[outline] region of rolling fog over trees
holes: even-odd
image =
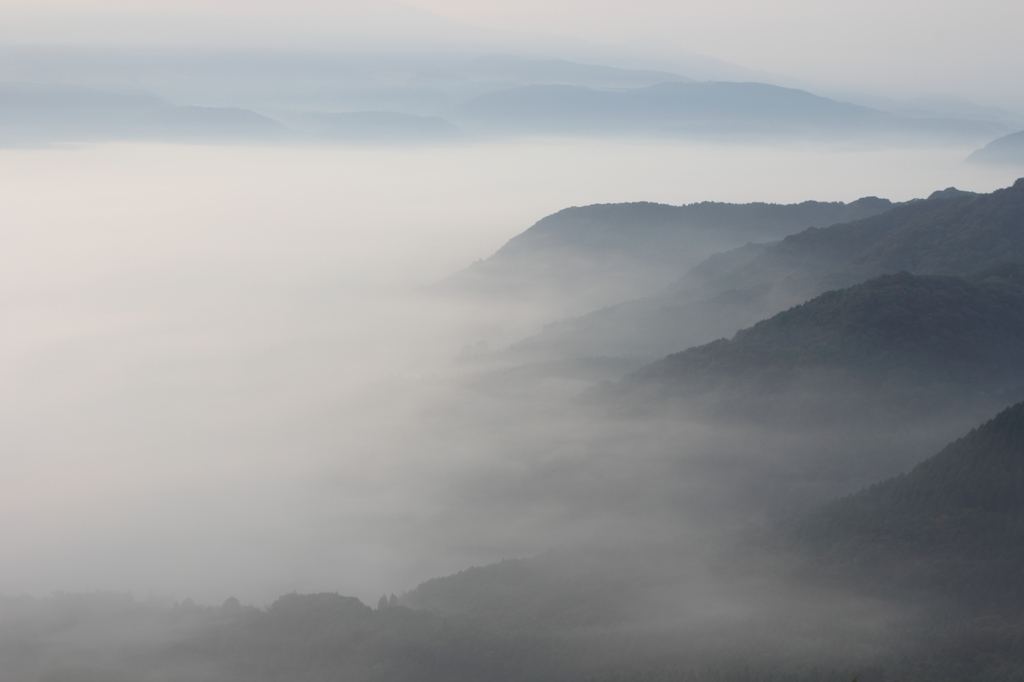
[[[1001,2],[812,5],[806,1],[473,3],[451,0],[88,2],[12,0],[0,15],[0,682],[456,681],[847,682],[1024,680],[1021,562],[1024,384],[1024,102],[1020,95],[1019,7]]]

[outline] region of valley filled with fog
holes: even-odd
[[[113,143],[64,148],[0,150],[0,304],[3,321],[0,398],[6,457],[0,465],[0,581],[6,594],[113,590],[167,603],[187,598],[216,605],[230,596],[261,606],[288,592],[338,592],[371,600],[465,568],[560,547],[654,545],[703,551],[709,530],[743,525],[793,491],[755,485],[765,474],[754,470],[732,480],[719,471],[754,448],[783,468],[812,448],[871,448],[847,435],[764,436],[680,420],[662,426],[602,419],[580,407],[579,396],[602,380],[616,380],[633,366],[533,375],[502,359],[506,348],[577,312],[508,297],[485,300],[444,295],[436,284],[490,254],[539,220],[568,206],[644,201],[661,203],[851,201],[868,195],[905,202],[947,187],[986,193],[1014,182],[1007,169],[963,163],[975,146],[886,148],[845,144],[714,145],[661,140],[541,138],[524,141],[408,147],[220,146]],[[905,458],[869,463],[853,478],[824,473],[804,491],[803,504],[822,502],[905,469],[978,422],[971,413],[921,437],[904,431]]]
[[[1024,8],[999,0],[969,3],[652,0],[472,2],[468,0],[8,0],[0,5],[0,682],[1024,682],[1024,122],[1018,29]]]

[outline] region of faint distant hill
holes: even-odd
[[[159,98],[149,93],[133,90],[114,92],[83,87],[29,83],[0,83],[0,145],[9,146],[33,145],[43,143],[108,139],[116,136],[137,117],[171,106]]]
[[[566,627],[559,617],[566,601],[571,602],[580,589],[566,581],[543,593],[556,599],[542,619],[516,625],[496,612],[493,619],[395,606],[374,610],[354,598],[331,593],[284,595],[263,610],[228,599],[222,606],[206,607],[187,602],[164,608],[137,603],[130,595],[98,594],[58,594],[45,599],[0,597],[0,648],[5,682],[164,682],[168,680],[211,680],[230,682],[280,682],[284,680],[366,682],[478,682],[485,679],[512,682],[558,682],[568,680],[698,682],[711,678],[723,682],[749,682],[752,664],[774,674],[769,679],[781,682],[809,682],[815,678],[794,674],[779,676],[780,656],[777,650],[770,656],[734,640],[730,631],[670,633],[641,629]],[[486,586],[495,591],[516,591],[520,586],[497,577]],[[834,675],[837,682],[857,673],[855,668]],[[525,590],[518,593],[531,602],[535,597]],[[743,656],[743,664],[732,663],[737,654]],[[599,602],[603,595],[586,595]]]
[[[189,142],[226,142],[277,141],[285,138],[289,131],[281,123],[252,111],[236,108],[185,106],[165,107],[144,113],[128,124],[129,136],[164,141]]]
[[[803,91],[759,83],[712,82],[690,83],[672,82],[631,89],[598,89],[575,85],[534,85],[484,94],[447,111],[443,115],[466,129],[480,133],[570,135],[615,134],[697,137],[737,136],[741,137],[832,138],[887,137],[981,141],[1006,132],[1005,126],[996,122],[933,118],[910,118],[861,106],[834,101]]]
[[[556,307],[565,312],[580,312],[654,292],[675,280],[685,271],[714,252],[729,249],[751,241],[771,241],[813,225],[824,226],[878,214],[894,206],[889,200],[869,196],[850,203],[810,201],[787,205],[758,203],[736,204],[709,202],[678,206],[649,203],[609,204],[569,208],[544,218],[508,242],[492,256],[441,283],[441,290],[496,300],[523,300]]]
[[[150,93],[133,89],[114,91],[75,86],[28,83],[2,83],[0,87],[0,146],[22,146],[119,140],[147,140],[185,142],[228,142],[281,140],[287,131],[280,123],[254,112],[238,108],[174,106]]]
[[[487,92],[535,84],[557,84],[604,88],[644,87],[663,82],[683,82],[690,79],[680,73],[614,67],[596,63],[519,57],[507,54],[443,53],[373,53],[204,49],[172,51],[155,48],[107,48],[83,46],[0,45],[0,58],[10,79],[100,86],[96,84],[131,84],[175,102],[209,106],[226,106],[260,111],[289,112],[363,112],[384,111],[429,117]]]
[[[642,410],[670,405],[715,419],[817,424],[852,421],[899,422],[952,409],[1001,406],[1024,392],[1024,262],[1003,265],[966,278],[950,276],[916,276],[905,272],[878,277],[847,289],[831,291],[736,333],[730,340],[723,339],[674,354],[633,373],[605,391],[608,396]]]
[[[1024,403],[1017,403],[906,473],[819,508],[795,521],[786,530],[791,542],[809,557],[804,569],[808,579],[858,587],[889,599],[924,599],[951,602],[977,613],[1000,614],[1019,620],[1024,604]]]
[[[287,120],[296,133],[311,141],[332,143],[385,145],[394,144],[445,143],[461,140],[465,135],[457,126],[439,117],[433,116],[423,116],[387,111],[357,111],[351,112],[308,113],[293,116]]]
[[[895,113],[916,118],[930,118],[939,117],[976,120],[986,120],[1000,123],[1014,129],[1024,125],[1024,116],[1016,112],[1001,108],[977,104],[967,99],[950,96],[932,96],[915,97],[899,101],[882,98],[871,98],[864,104]]]
[[[374,610],[352,597],[323,593],[283,595],[264,610],[242,605],[235,598],[218,607],[197,606],[190,601],[162,609],[137,602],[129,595],[101,594],[58,594],[46,599],[0,597],[0,654],[5,682],[158,682],[166,680],[210,680],[275,682],[285,680],[372,682],[467,682],[484,679],[533,680],[563,678],[574,659],[558,641],[521,632],[504,632],[488,624],[470,623],[402,607]]]
[[[489,55],[466,60],[450,67],[451,71],[475,82],[492,86],[500,84],[506,88],[534,85],[572,85],[601,88],[626,88],[645,87],[665,82],[692,82],[691,78],[675,73],[654,70],[628,69],[556,59],[533,59],[502,55]]]
[[[975,195],[950,188],[933,194],[928,200],[908,203],[871,217],[822,229],[809,229],[772,244],[750,245],[710,257],[660,294],[602,309],[581,317],[550,325],[540,334],[517,345],[516,351],[526,357],[553,358],[607,356],[660,356],[727,335],[828,290],[849,286],[880,274],[904,271],[916,274],[970,274],[1006,261],[1024,258],[1024,178],[1011,187],[988,194]]]
[[[989,143],[984,147],[972,153],[967,160],[974,163],[989,164],[1024,165],[1024,131],[1019,131],[999,138]]]
[[[640,595],[647,586],[635,581],[640,576],[633,573],[631,582],[624,580],[625,567],[620,553],[596,550],[571,550],[561,549],[527,559],[511,559],[480,567],[469,568],[449,576],[428,580],[400,597],[399,604],[415,609],[426,610],[445,616],[458,615],[503,629],[514,630],[520,629],[554,631],[582,628],[605,627],[623,623],[633,616]]]

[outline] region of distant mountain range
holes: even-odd
[[[933,194],[928,200],[913,202],[861,220],[820,229],[809,229],[771,244],[753,244],[709,258],[660,294],[611,307],[549,326],[541,334],[519,343],[514,350],[525,357],[550,358],[609,356],[660,356],[727,335],[830,289],[845,287],[881,274],[905,271],[915,274],[968,274],[1011,260],[1024,258],[1024,180],[1018,180],[1012,187],[979,196],[951,189]]]
[[[487,84],[491,90],[502,90],[533,85],[571,85],[596,88],[636,88],[671,82],[692,82],[690,78],[679,74],[663,71],[626,69],[554,59],[528,59],[503,55],[490,55],[466,60],[450,66],[448,71],[468,81]]]
[[[87,63],[70,69],[81,77],[83,85],[69,85],[66,74],[54,81],[0,82],[0,143],[9,146],[138,139],[214,142],[255,141],[330,144],[371,144],[442,143],[498,135],[640,136],[754,140],[870,139],[896,141],[985,143],[1012,130],[990,116],[979,120],[918,112],[910,116],[840,102],[799,90],[752,82],[694,82],[680,74],[550,60],[489,56],[434,64],[397,56],[343,60],[323,64],[309,58],[256,56],[206,55],[210,67],[203,71],[180,55],[148,55],[136,66],[113,69],[109,58],[83,53]],[[135,86],[138,82],[191,106],[176,106]],[[32,75],[51,73],[52,63],[25,70]],[[131,85],[105,86],[94,83],[120,81]],[[182,70],[177,79],[160,69]],[[89,57],[96,61],[93,74],[88,67]]]
[[[1024,126],[1024,117],[1015,112],[998,107],[980,105],[962,98],[949,96],[919,96],[903,100],[895,100],[879,97],[868,97],[858,98],[859,103],[886,111],[910,117],[932,118],[937,117],[978,120],[985,120],[997,122],[1014,129]]]
[[[248,110],[228,107],[174,106],[150,93],[136,90],[110,91],[76,86],[0,83],[0,146],[30,146],[42,144],[123,140],[153,140],[179,142],[227,142],[282,141],[288,130],[277,121]]]
[[[462,130],[438,117],[375,111],[328,113],[293,113],[284,117],[284,123],[250,110],[234,107],[175,106],[150,93],[136,90],[113,91],[82,87],[0,83],[0,146],[30,146],[60,143],[142,140],[189,143],[269,143],[386,144],[451,143],[463,140]]]
[[[293,115],[285,119],[296,137],[310,141],[335,143],[389,145],[427,143],[432,144],[457,142],[465,138],[463,131],[453,124],[437,116],[422,116],[392,112],[362,111],[360,112],[306,113]]]
[[[737,136],[741,137],[846,138],[881,136],[953,139],[983,141],[1005,132],[1004,125],[993,122],[935,118],[911,118],[823,98],[804,91],[759,83],[712,82],[696,83],[675,82],[621,90],[598,89],[574,85],[535,85],[483,94],[446,112],[445,116],[470,131],[490,133],[579,135],[584,134],[624,134],[693,137]]]
[[[287,129],[276,121],[249,110],[224,107],[219,108],[190,106],[163,107],[142,113],[132,121],[135,129],[128,134],[132,137],[169,141],[192,142],[226,142],[281,141],[287,133]]]

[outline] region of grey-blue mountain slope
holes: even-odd
[[[287,129],[276,121],[252,111],[231,107],[175,106],[150,93],[134,89],[108,90],[89,87],[27,83],[1,83],[0,88],[0,146],[44,146],[50,144],[136,140],[150,140],[180,142],[258,142],[279,141],[286,137]]]
[[[974,163],[993,165],[1007,165],[1024,166],[1024,131],[1020,131],[999,138],[991,142],[984,147],[972,153],[967,160]]]
[[[522,356],[543,359],[604,356],[658,357],[725,336],[830,289],[849,286],[880,274],[904,271],[915,274],[969,274],[1006,261],[1024,257],[1024,180],[1019,180],[1011,187],[979,196],[950,189],[934,193],[928,200],[909,203],[872,217],[822,229],[808,229],[771,244],[753,244],[709,258],[659,294],[607,308],[548,327],[541,334],[521,342],[514,350]]]
[[[1024,396],[1024,261],[1014,261],[965,277],[913,275],[905,272],[877,277],[847,289],[830,291],[721,340],[676,353],[639,370],[602,391],[615,407],[630,410],[674,410],[715,420],[810,424],[858,422],[907,424],[948,411],[958,412],[997,409]]]
[[[560,313],[581,312],[659,291],[709,255],[753,241],[772,241],[814,225],[824,226],[879,214],[894,206],[890,201],[868,196],[850,203],[809,201],[788,205],[759,203],[741,204],[706,202],[677,206],[650,203],[608,204],[569,208],[544,218],[508,242],[492,256],[441,283],[439,290],[500,302],[513,301],[550,305],[555,301]]]

